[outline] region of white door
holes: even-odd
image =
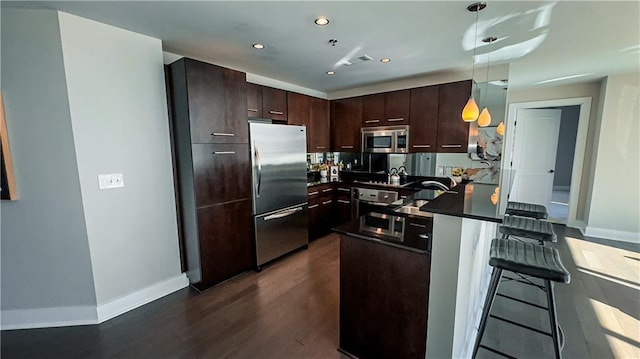
[[[512,169],[515,175],[509,196],[509,201],[539,204],[549,207],[553,186],[557,148],[561,116],[561,109],[519,109],[516,116]]]

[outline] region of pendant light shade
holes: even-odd
[[[478,119],[479,113],[479,109],[473,97],[470,97],[468,101],[462,111],[462,117],[463,121],[468,122],[472,122]]]
[[[475,100],[473,97],[473,84],[471,92],[469,99],[464,107],[462,111],[462,120],[466,122],[472,122],[477,120],[479,115],[479,109]],[[468,11],[476,13],[475,30],[473,41],[474,41],[473,51],[472,74],[472,82],[475,74],[475,67],[476,47],[478,19],[478,12],[486,7],[486,3],[482,2],[478,2],[470,5],[467,8]]]
[[[487,108],[485,107],[480,114],[478,118],[478,126],[481,127],[486,127],[490,125],[491,123],[491,116]]]
[[[505,131],[505,127],[503,122],[500,122],[496,129],[496,133],[502,136],[504,136]]]

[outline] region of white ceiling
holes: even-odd
[[[397,79],[453,71],[469,71],[472,64],[476,14],[465,9],[472,2],[446,1],[331,1],[327,2],[287,1],[207,1],[201,2],[179,1],[106,2],[86,1],[65,2],[59,1],[2,2],[2,7],[19,7],[56,9],[161,39],[165,50],[326,93]],[[484,71],[489,52],[492,65],[510,63],[509,78],[510,88],[530,87],[541,81],[572,75],[587,75],[553,84],[591,80],[615,73],[640,71],[640,2],[575,1],[489,1],[486,9],[479,13],[477,40],[488,35],[500,38],[490,46],[478,41],[475,71]],[[372,61],[350,66],[341,65],[341,60],[366,55],[373,57]],[[319,14],[330,18],[329,26],[319,27],[312,22]],[[256,51],[250,46],[258,41],[267,47]],[[390,63],[384,65],[378,60],[384,57],[392,58]],[[331,38],[339,40],[335,47],[327,43]],[[337,72],[332,77],[325,74],[329,69]]]

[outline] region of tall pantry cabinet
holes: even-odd
[[[251,173],[248,140],[246,74],[241,72],[189,59],[183,58],[171,64],[170,69],[174,137],[180,198],[182,234],[186,256],[186,268],[191,285],[198,289],[203,290],[251,268],[254,264],[254,252],[252,234],[250,179]]]

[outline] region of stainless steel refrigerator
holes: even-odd
[[[302,126],[283,125],[258,122],[249,122],[253,180],[253,212],[256,246],[256,254],[258,270],[265,263],[308,244],[308,223],[306,161],[306,128]]]

